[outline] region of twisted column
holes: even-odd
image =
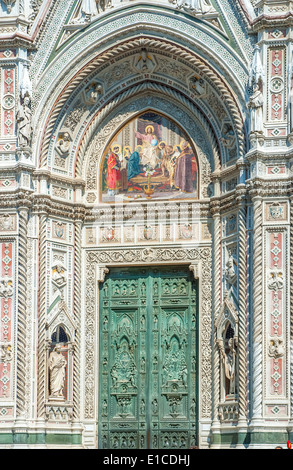
[[[214,244],[213,263],[213,269],[214,289],[213,301],[214,321],[219,311],[221,302],[221,222],[220,213],[217,211],[214,215],[213,246]],[[218,422],[218,410],[220,395],[220,358],[217,343],[217,333],[214,328],[213,337],[213,376],[213,421],[214,423]]]
[[[74,317],[76,325],[75,344],[74,352],[73,373],[73,417],[76,419],[80,418],[80,388],[81,390],[80,381],[80,352],[81,354],[80,343],[81,340],[80,335],[80,327],[81,305],[81,234],[82,226],[80,221],[75,223],[75,251],[74,274]]]
[[[252,419],[254,420],[262,417],[262,388],[263,380],[262,357],[262,343],[263,329],[262,300],[263,296],[262,281],[263,268],[262,267],[263,250],[262,245],[262,200],[259,198],[255,198],[253,208],[253,222],[254,226],[253,231],[253,279],[252,300],[253,304],[252,319],[252,375],[252,382],[253,386],[252,393]]]
[[[238,270],[239,288],[239,316],[238,333],[239,381],[239,417],[246,420],[247,410],[247,241],[246,218],[246,208],[244,204],[242,204],[239,211],[238,216],[239,244],[239,266]]]
[[[290,394],[291,398],[290,402],[291,414],[291,422],[293,419],[293,197],[291,198],[290,223],[290,279],[290,313],[291,311],[290,318],[290,354],[291,358],[290,363]]]
[[[41,214],[39,221],[39,231],[40,235],[39,242],[39,297],[38,320],[38,394],[37,398],[38,402],[38,417],[45,417],[46,383],[46,338],[45,334],[46,328],[46,258],[46,240],[47,218],[46,214]]]
[[[17,359],[16,363],[17,381],[16,404],[16,413],[17,417],[23,417],[26,411],[26,362],[26,344],[27,328],[26,321],[27,299],[27,247],[28,243],[27,234],[28,212],[28,208],[20,208],[18,213],[19,217],[19,229],[18,252],[18,300],[17,323]]]

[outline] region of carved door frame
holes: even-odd
[[[99,434],[98,439],[102,448],[126,447],[135,448],[187,448],[198,444],[198,372],[198,286],[187,264],[176,266],[172,265],[132,266],[120,268],[110,268],[104,283],[100,283],[99,355],[99,403]]]
[[[198,391],[198,431],[200,435],[200,422],[211,423],[212,415],[212,349],[211,345],[212,329],[212,280],[211,276],[212,262],[212,249],[210,245],[206,246],[200,245],[195,248],[191,246],[187,248],[179,247],[148,247],[116,249],[105,250],[100,248],[85,250],[86,281],[85,285],[84,346],[84,381],[83,385],[84,393],[84,404],[83,413],[84,421],[95,428],[97,437],[99,387],[96,367],[100,364],[98,355],[99,349],[98,340],[99,308],[99,283],[103,283],[106,275],[111,268],[118,267],[141,266],[145,267],[178,266],[188,265],[194,276],[198,281],[198,327],[199,331],[198,340],[199,359],[198,382],[199,386]]]

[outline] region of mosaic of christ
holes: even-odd
[[[147,112],[130,122],[121,130],[117,134],[111,142],[105,153],[102,168],[102,202],[127,201],[140,199],[144,200],[197,198],[197,192],[198,170],[196,157],[189,140],[179,127],[169,119],[154,112]]]

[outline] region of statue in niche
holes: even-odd
[[[221,141],[225,147],[230,148],[231,148],[234,146],[235,142],[235,133],[231,124],[226,122],[223,125],[221,133],[222,134]]]
[[[50,397],[61,399],[64,399],[63,391],[65,382],[65,373],[67,362],[65,358],[61,353],[61,346],[56,345],[50,354],[49,359],[50,384]]]
[[[56,146],[56,150],[59,151],[57,152],[63,156],[67,156],[69,152],[70,148],[71,141],[70,136],[68,132],[66,132],[63,134],[63,138],[62,138],[58,140]]]
[[[189,81],[190,81],[190,88],[199,96],[203,96],[205,93],[206,95],[206,86],[205,81],[201,78],[197,76],[192,76]]]
[[[224,367],[224,371],[226,380],[225,385],[225,389],[226,395],[231,395],[235,394],[235,377],[236,355],[236,347],[237,345],[236,338],[232,337],[228,338],[226,336],[225,340],[218,340],[218,343],[223,363]]]
[[[12,284],[13,280],[6,276],[4,278],[0,280],[0,296],[6,298],[11,297],[13,294],[13,286]]]
[[[229,256],[228,260],[226,264],[225,276],[227,281],[229,285],[234,285],[237,279],[237,275],[234,267],[235,261],[231,253],[231,251],[229,251]]]
[[[9,13],[11,13],[13,5],[15,4],[15,0],[3,0],[3,2],[6,6],[8,14]]]
[[[85,102],[89,105],[93,105],[93,104],[97,103],[98,100],[100,95],[103,93],[103,86],[97,83],[92,83],[85,89],[84,94],[84,98]]]
[[[17,126],[17,130],[18,146],[21,147],[29,147],[31,142],[32,134],[32,128],[31,121],[32,115],[30,107],[30,100],[29,96],[25,96],[22,103],[21,103],[16,115]]]
[[[260,83],[254,83],[253,89],[253,93],[250,98],[248,104],[248,108],[250,111],[250,124],[251,132],[259,133],[263,134],[263,108],[264,100],[262,92],[260,88]]]

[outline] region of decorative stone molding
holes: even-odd
[[[211,324],[211,249],[207,247],[195,248],[173,248],[169,249],[155,247],[151,248],[141,248],[117,250],[115,249],[87,251],[86,256],[86,271],[87,275],[86,286],[94,286],[98,282],[103,282],[105,273],[113,266],[125,265],[138,266],[168,264],[172,265],[183,264],[194,266],[200,262],[201,264],[200,281],[205,288],[201,290],[200,327],[200,347],[202,351],[202,358],[200,374],[201,398],[201,417],[206,418],[211,418],[211,348],[210,344]],[[92,346],[96,340],[96,333],[95,324],[99,315],[96,303],[96,289],[91,288],[86,290],[86,307],[84,328],[86,332],[84,358],[86,371],[85,384],[84,414],[86,419],[93,419],[96,399],[95,382],[95,367],[92,359],[93,351]]]
[[[110,58],[115,58],[118,52],[121,56],[121,51],[125,52],[137,49],[141,44],[142,39],[119,44],[119,50],[114,48],[98,58],[98,65],[95,61],[89,64],[90,69],[84,69],[70,84],[69,88],[62,93],[62,97],[56,102],[55,107],[51,112],[50,121],[46,127],[46,135],[43,140],[43,145],[41,161],[42,166],[46,165],[47,152],[51,137],[51,133],[62,108],[71,93],[77,89],[77,85],[94,70],[106,60],[110,64]],[[204,64],[195,57],[177,46],[173,47],[173,53],[180,57],[194,66],[198,67],[201,74],[205,75],[208,79],[220,92],[228,106],[235,126],[237,138],[239,143],[239,152],[242,156],[244,148],[243,121],[238,109],[234,102],[234,99],[231,95],[226,85],[208,66]],[[153,50],[158,48],[161,53],[164,49],[169,50],[169,45],[157,39],[144,38],[143,41],[144,46]]]

